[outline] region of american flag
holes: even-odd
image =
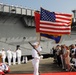
[[[36,31],[39,32],[52,34],[57,35],[70,34],[71,32],[71,27],[72,15],[70,14],[61,13],[51,12],[42,8],[41,7],[40,16],[40,20],[39,19],[36,21],[40,22],[39,23],[36,28]],[[39,26],[38,27],[38,25],[39,25]],[[38,21],[38,20],[39,20],[39,21]]]

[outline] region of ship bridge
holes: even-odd
[[[10,17],[11,16],[15,16],[13,17],[20,16],[18,17],[22,19],[21,20],[24,24],[26,26],[35,27],[34,20],[34,14],[35,10],[23,8],[18,6],[12,6],[14,5],[9,6],[9,5],[0,4],[0,16],[3,15],[4,17],[8,15]],[[6,17],[6,19],[7,19],[7,18]]]

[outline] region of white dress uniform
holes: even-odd
[[[6,55],[6,53],[3,47],[2,52],[2,62],[5,63]]]
[[[7,55],[8,61],[8,65],[11,65],[12,53],[13,52],[9,49],[8,51],[7,49]]]
[[[13,63],[14,66],[16,63],[16,51],[12,51]]]
[[[39,75],[39,63],[40,57],[35,49],[32,49],[32,55],[33,59],[32,62],[34,69],[34,75]],[[42,51],[42,49],[39,45],[37,49],[39,52]],[[38,43],[39,42],[35,43],[32,45],[37,45]]]
[[[20,49],[19,48],[16,52],[17,57],[18,61],[18,64],[21,64],[21,57],[22,53]]]

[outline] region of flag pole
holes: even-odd
[[[37,39],[37,40],[39,43],[40,45],[41,36],[40,38],[40,33],[36,33]]]

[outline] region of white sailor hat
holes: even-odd
[[[40,43],[36,42],[34,43],[32,44],[34,45],[38,45]]]
[[[1,49],[4,50],[4,48]]]

